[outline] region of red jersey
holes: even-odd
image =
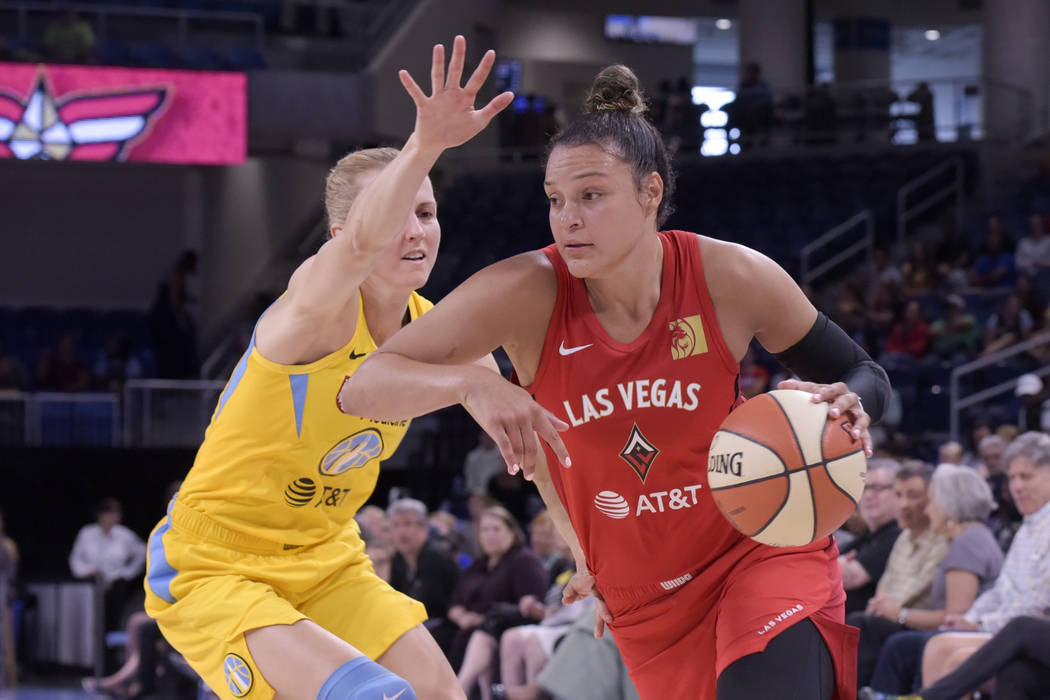
[[[554,244],[544,249],[558,274],[558,297],[549,325],[535,381],[528,389],[539,403],[572,426],[561,435],[575,466],[569,469],[551,467],[552,478],[580,539],[590,567],[602,587],[657,585],[654,591],[675,589],[688,572],[703,568],[746,540],[721,514],[707,491],[706,466],[710,440],[739,398],[739,368],[722,337],[707,288],[696,234],[673,231],[659,233],[664,250],[661,295],[649,326],[631,343],[618,343],[606,333],[591,308],[584,282],[572,276]],[[550,465],[559,463],[548,451]]]
[[[574,526],[590,568],[615,620],[609,625],[642,698],[715,698],[715,676],[736,659],[763,650],[770,639],[800,619],[812,618],[826,641],[836,666],[838,698],[854,698],[856,630],[842,625],[844,597],[835,544],[829,537],[803,547],[773,548],[748,539],[731,526],[708,493],[707,456],[711,439],[732,408],[743,400],[739,392],[739,367],[721,334],[705,278],[698,235],[671,230],[658,233],[664,252],[661,296],[648,326],[632,343],[618,343],[607,334],[592,310],[584,281],[573,277],[554,244],[544,249],[556,272],[558,290],[534,383],[524,388],[544,407],[572,426],[561,435],[574,465],[565,469],[544,443],[552,480]],[[708,655],[714,663],[695,663]]]

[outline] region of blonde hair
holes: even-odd
[[[332,225],[342,225],[346,218],[355,199],[363,188],[360,175],[380,170],[393,160],[399,153],[399,149],[388,147],[361,149],[348,154],[339,160],[326,177],[325,196],[325,207],[328,220],[328,228],[329,234]]]

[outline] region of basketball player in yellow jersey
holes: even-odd
[[[332,238],[292,275],[287,291],[260,317],[251,343],[221,395],[195,463],[150,539],[146,581],[147,609],[171,643],[221,698],[317,698],[321,700],[463,700],[464,696],[440,649],[421,624],[427,617],[422,605],[393,590],[374,574],[352,517],[374,488],[380,461],[392,453],[402,438],[408,423],[385,423],[341,414],[337,405],[338,388],[376,346],[432,306],[414,291],[427,281],[441,236],[428,172],[444,149],[462,144],[482,130],[514,97],[505,92],[477,111],[474,101],[495,60],[490,50],[462,88],[465,41],[456,36],[446,78],[443,46],[434,46],[429,97],[404,70],[399,77],[417,107],[416,127],[402,150],[372,148],[343,158],[327,177],[326,202]],[[491,356],[483,362],[495,372]]]

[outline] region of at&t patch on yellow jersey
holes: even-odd
[[[303,365],[279,365],[262,356],[252,341],[221,394],[197,457],[179,492],[178,501],[230,529],[294,547],[315,543],[342,531],[375,488],[380,462],[396,450],[408,427],[408,421],[389,423],[343,414],[335,401],[342,383],[375,348],[360,302],[354,337],[339,350],[315,362]],[[433,307],[431,303],[414,292],[408,303],[412,320]]]

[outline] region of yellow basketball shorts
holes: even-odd
[[[260,627],[294,623],[307,617],[374,660],[384,653],[399,637],[428,618],[423,605],[390,587],[375,574],[358,534],[349,529],[345,536],[299,549],[226,529],[176,500],[149,538],[146,582],[146,612],[157,621],[164,636],[220,698],[272,698],[274,693],[248,651],[244,632]]]

